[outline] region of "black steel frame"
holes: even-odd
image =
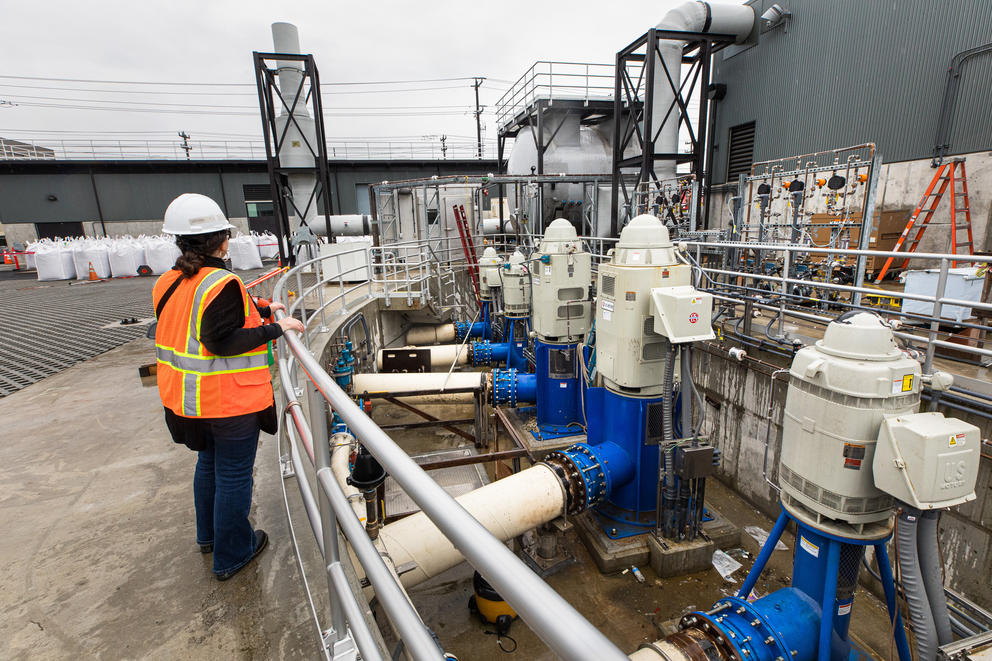
[[[283,264],[296,265],[295,251],[287,248],[291,234],[289,207],[305,226],[305,219],[312,206],[322,207],[327,239],[332,240],[329,215],[333,213],[330,179],[318,72],[313,55],[307,54],[273,53],[253,52],[254,67],[274,212],[279,233],[279,251]],[[281,163],[279,153],[287,137],[289,126],[297,126],[314,160],[313,166],[301,167],[286,166]],[[277,61],[302,62],[302,77],[300,86],[291,99],[285,97],[277,84],[278,66]],[[293,199],[287,180],[288,174],[305,174],[311,172],[314,176],[315,183],[303,208],[299,207],[300,201]],[[295,110],[307,106],[314,120],[314,144],[310,143],[303,128],[296,119]],[[285,109],[290,117],[281,129],[276,122],[279,109]]]
[[[614,125],[611,228],[613,237],[619,234],[619,211],[621,203],[628,206],[632,203],[632,193],[643,182],[659,182],[654,165],[659,161],[672,161],[691,164],[691,171],[701,183],[704,179],[709,102],[708,92],[712,54],[733,43],[735,36],[729,35],[652,29],[617,53],[614,96]],[[654,149],[658,134],[673,112],[678,112],[679,127],[686,125],[691,146],[687,152],[659,153]],[[660,55],[657,44],[661,39],[685,42],[681,63],[690,65],[683,76],[681,71],[669,71]],[[656,117],[654,110],[654,79],[657,65],[662,67],[674,98],[662,117]],[[694,131],[688,107],[694,93],[699,102],[698,120]],[[622,176],[622,169],[640,167],[636,181]],[[696,202],[696,217],[701,219],[703,193],[701,189]],[[624,154],[632,143],[638,149],[635,155],[624,158]]]

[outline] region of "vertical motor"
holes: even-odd
[[[578,238],[574,227],[568,220],[560,218],[551,223],[532,257],[532,300],[531,323],[534,336],[535,373],[537,377],[537,419],[539,430],[534,433],[543,437],[577,433],[584,424],[582,405],[582,384],[579,377],[578,343],[589,330],[591,319],[590,311],[591,257]]]
[[[659,447],[671,448],[675,439],[671,405],[677,364],[675,345],[714,337],[711,328],[712,297],[690,286],[691,268],[679,260],[665,225],[655,216],[643,215],[633,219],[623,230],[610,262],[600,265],[595,320],[595,363],[606,387],[591,387],[586,391],[587,443],[567,449],[555,461],[569,461],[580,474],[585,464],[609,466],[599,455],[621,449],[635,469],[630,480],[606,479],[609,489],[591,489],[585,500],[596,509],[605,532],[612,537],[624,537],[649,531],[658,521]],[[674,480],[674,452],[671,456],[671,471]]]
[[[684,616],[680,632],[652,646],[664,654],[637,658],[692,658],[693,649],[716,649],[719,658],[747,658],[753,661],[845,661],[853,656],[849,628],[859,571],[866,546],[874,547],[900,661],[912,661],[899,609],[886,544],[891,535],[894,508],[899,507],[899,564],[919,659],[935,660],[938,646],[950,641],[950,625],[942,635],[938,621],[947,617],[942,584],[929,585],[926,575],[941,575],[934,525],[919,524],[920,515],[973,500],[981,435],[977,427],[938,413],[918,413],[921,378],[937,389],[950,387],[948,375],[921,376],[919,364],[899,350],[890,327],[873,312],[849,312],[829,324],[822,340],[799,351],[792,363],[783,426],[780,480],[783,510],[738,594],[721,600],[710,610]],[[749,596],[788,523],[797,525],[792,585],[752,601]]]

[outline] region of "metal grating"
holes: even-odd
[[[426,471],[428,475],[451,496],[455,498],[477,489],[489,483],[488,477],[482,464],[474,464]],[[388,516],[400,516],[413,513],[421,510],[392,477],[387,477],[385,484],[385,511]],[[422,464],[477,455],[475,447],[469,446],[431,452],[411,457],[417,464]]]
[[[115,348],[146,333],[147,324],[118,325],[123,318],[147,319],[153,316],[151,293],[156,277],[111,279],[94,283],[73,281],[43,282],[21,278],[0,279],[0,297],[7,313],[0,318],[0,397],[4,397],[78,363]],[[246,280],[259,270],[241,274]]]

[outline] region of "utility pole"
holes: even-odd
[[[446,145],[447,135],[441,135],[440,138],[442,155],[442,159],[445,161],[446,157],[447,146]]]
[[[479,88],[486,77],[475,77],[473,85],[475,89],[475,115],[477,127],[477,156],[480,161],[483,157],[481,119],[482,107],[479,102]]]
[[[190,135],[183,131],[178,132],[179,137],[183,139],[183,143],[182,147],[185,152],[186,156],[186,160],[190,160],[190,154],[192,147],[189,143]]]

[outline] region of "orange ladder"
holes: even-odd
[[[945,192],[950,188],[950,203],[951,253],[959,255],[958,248],[967,248],[967,255],[974,255],[972,227],[964,159],[955,159],[938,167],[923,197],[912,213],[904,230],[893,248],[892,252],[899,252],[922,213],[923,217],[906,252],[910,253],[915,252]],[[875,284],[880,283],[896,257],[890,256],[876,277]],[[966,240],[958,242],[958,230],[965,230]],[[911,260],[907,256],[900,268],[905,269]],[[958,212],[963,212],[963,222],[958,222]],[[951,266],[956,267],[959,261],[955,260]],[[955,174],[959,168],[960,174]]]
[[[475,249],[470,229],[468,226],[467,217],[465,212],[464,205],[452,205],[453,211],[468,269],[477,300],[481,305],[481,299],[479,287],[479,278],[478,263]]]

